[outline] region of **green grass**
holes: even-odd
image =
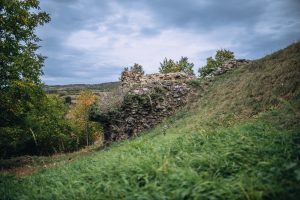
[[[0,199],[248,199],[300,199],[300,92],[299,88],[300,60],[300,42],[288,48],[229,73],[217,77],[202,88],[197,100],[155,128],[146,132],[143,136],[114,144],[103,150],[94,152],[58,166],[43,169],[29,176],[19,177],[1,173],[0,178]],[[163,128],[165,124],[169,127],[164,137]]]
[[[157,127],[146,135],[135,139],[115,144],[103,151],[96,152],[90,155],[59,167],[54,167],[42,170],[30,176],[21,178],[8,175],[0,175],[0,193],[2,199],[297,199],[300,195],[300,165],[299,161],[300,151],[300,133],[299,124],[280,126],[284,118],[289,114],[291,119],[300,118],[296,113],[290,113],[290,104],[280,108],[262,114],[253,119],[225,128],[215,125],[202,119],[200,115],[181,114],[170,119],[165,122],[171,127],[164,136],[162,132],[162,126]],[[199,121],[191,122],[195,117],[199,117]]]

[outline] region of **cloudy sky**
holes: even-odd
[[[43,81],[47,84],[96,83],[116,81],[124,67],[137,63],[141,64],[147,73],[157,72],[161,62],[165,57],[177,60],[182,56],[187,56],[195,65],[195,71],[206,62],[206,58],[213,55],[217,49],[226,48],[235,52],[236,57],[241,58],[255,59],[271,53],[300,39],[300,0],[250,0],[246,1],[232,0],[223,1],[219,0],[41,0],[41,9],[46,11],[51,15],[52,21],[48,24],[38,29],[38,34],[42,40],[40,52],[48,57],[45,63]]]

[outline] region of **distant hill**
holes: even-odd
[[[108,92],[113,90],[117,88],[120,84],[120,82],[106,82],[108,83],[92,84],[78,84],[58,85],[45,85],[44,90],[45,88],[46,93],[51,94],[71,95],[77,95],[80,91],[85,90],[91,90],[94,92]]]

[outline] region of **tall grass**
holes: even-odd
[[[94,154],[57,168],[45,169],[31,176],[20,178],[4,175],[0,176],[0,193],[2,199],[297,199],[300,194],[300,166],[299,159],[300,147],[299,142],[300,136],[299,122],[289,129],[280,127],[275,124],[282,124],[287,108],[283,110],[274,110],[259,116],[255,119],[226,128],[219,126],[215,127],[204,121],[195,125],[190,124],[190,118],[195,118],[195,115],[187,116],[172,122],[172,118],[166,122],[170,127],[167,131],[166,136],[162,135],[163,126],[158,127],[142,137],[116,144],[103,152],[95,152]],[[296,117],[294,113],[292,118]]]

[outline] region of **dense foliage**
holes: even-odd
[[[159,72],[162,73],[167,73],[178,72],[182,72],[193,75],[194,74],[193,70],[194,64],[189,62],[187,57],[180,57],[182,58],[178,61],[176,61],[176,62],[171,59],[169,59],[165,58],[161,64],[160,62],[161,67],[160,65]]]
[[[11,156],[29,154],[49,154],[77,150],[84,146],[92,144],[97,140],[101,140],[102,133],[102,129],[99,124],[93,122],[89,122],[89,113],[91,105],[94,101],[93,96],[88,96],[80,95],[75,106],[67,104],[64,104],[64,99],[56,96],[46,96],[42,95],[37,99],[34,100],[38,102],[24,113],[22,124],[13,124],[10,126],[0,126],[0,156],[5,158]],[[73,117],[65,118],[66,114],[71,112],[75,116]],[[34,90],[39,91],[39,86]],[[70,112],[70,106],[73,107]]]
[[[0,147],[1,157],[7,157],[12,155],[31,154],[59,152],[69,148],[68,140],[70,139],[70,135],[65,135],[72,130],[64,118],[64,114],[67,109],[62,102],[62,100],[56,97],[47,97],[42,95],[37,99],[33,99],[37,102],[33,105],[29,105],[30,107],[22,116],[22,121],[11,122],[10,126],[0,126]],[[35,88],[37,91],[39,88]]]
[[[229,50],[223,49],[219,50],[218,49],[214,58],[211,57],[207,58],[207,64],[201,68],[199,70],[200,77],[204,77],[208,75],[218,67],[224,63],[225,61],[229,60],[234,59],[234,53]]]
[[[1,35],[0,44],[1,49],[0,54],[0,108],[1,112],[0,119],[0,157],[8,157],[13,155],[30,154],[45,154],[63,151],[75,150],[78,145],[77,138],[72,137],[77,130],[76,130],[70,121],[65,118],[67,109],[62,100],[55,97],[47,97],[43,89],[40,78],[45,57],[37,53],[39,39],[35,32],[36,27],[50,21],[50,17],[47,13],[40,11],[39,0],[2,0],[0,3],[0,37]]]
[[[45,23],[50,20],[49,16],[44,12],[40,12],[39,2],[34,0],[30,1],[10,0],[2,0],[0,4],[1,11],[0,14],[0,34],[1,38],[0,42],[1,46],[0,57],[0,86],[1,90],[0,97],[0,108],[1,112],[0,121],[0,126],[8,126],[15,125],[15,123],[22,124],[24,118],[24,114],[37,102],[33,101],[39,96],[43,95],[41,91],[35,92],[40,82],[39,76],[43,73],[41,69],[43,65],[44,57],[36,53],[38,45],[39,38],[35,35],[34,31],[37,26]]]

